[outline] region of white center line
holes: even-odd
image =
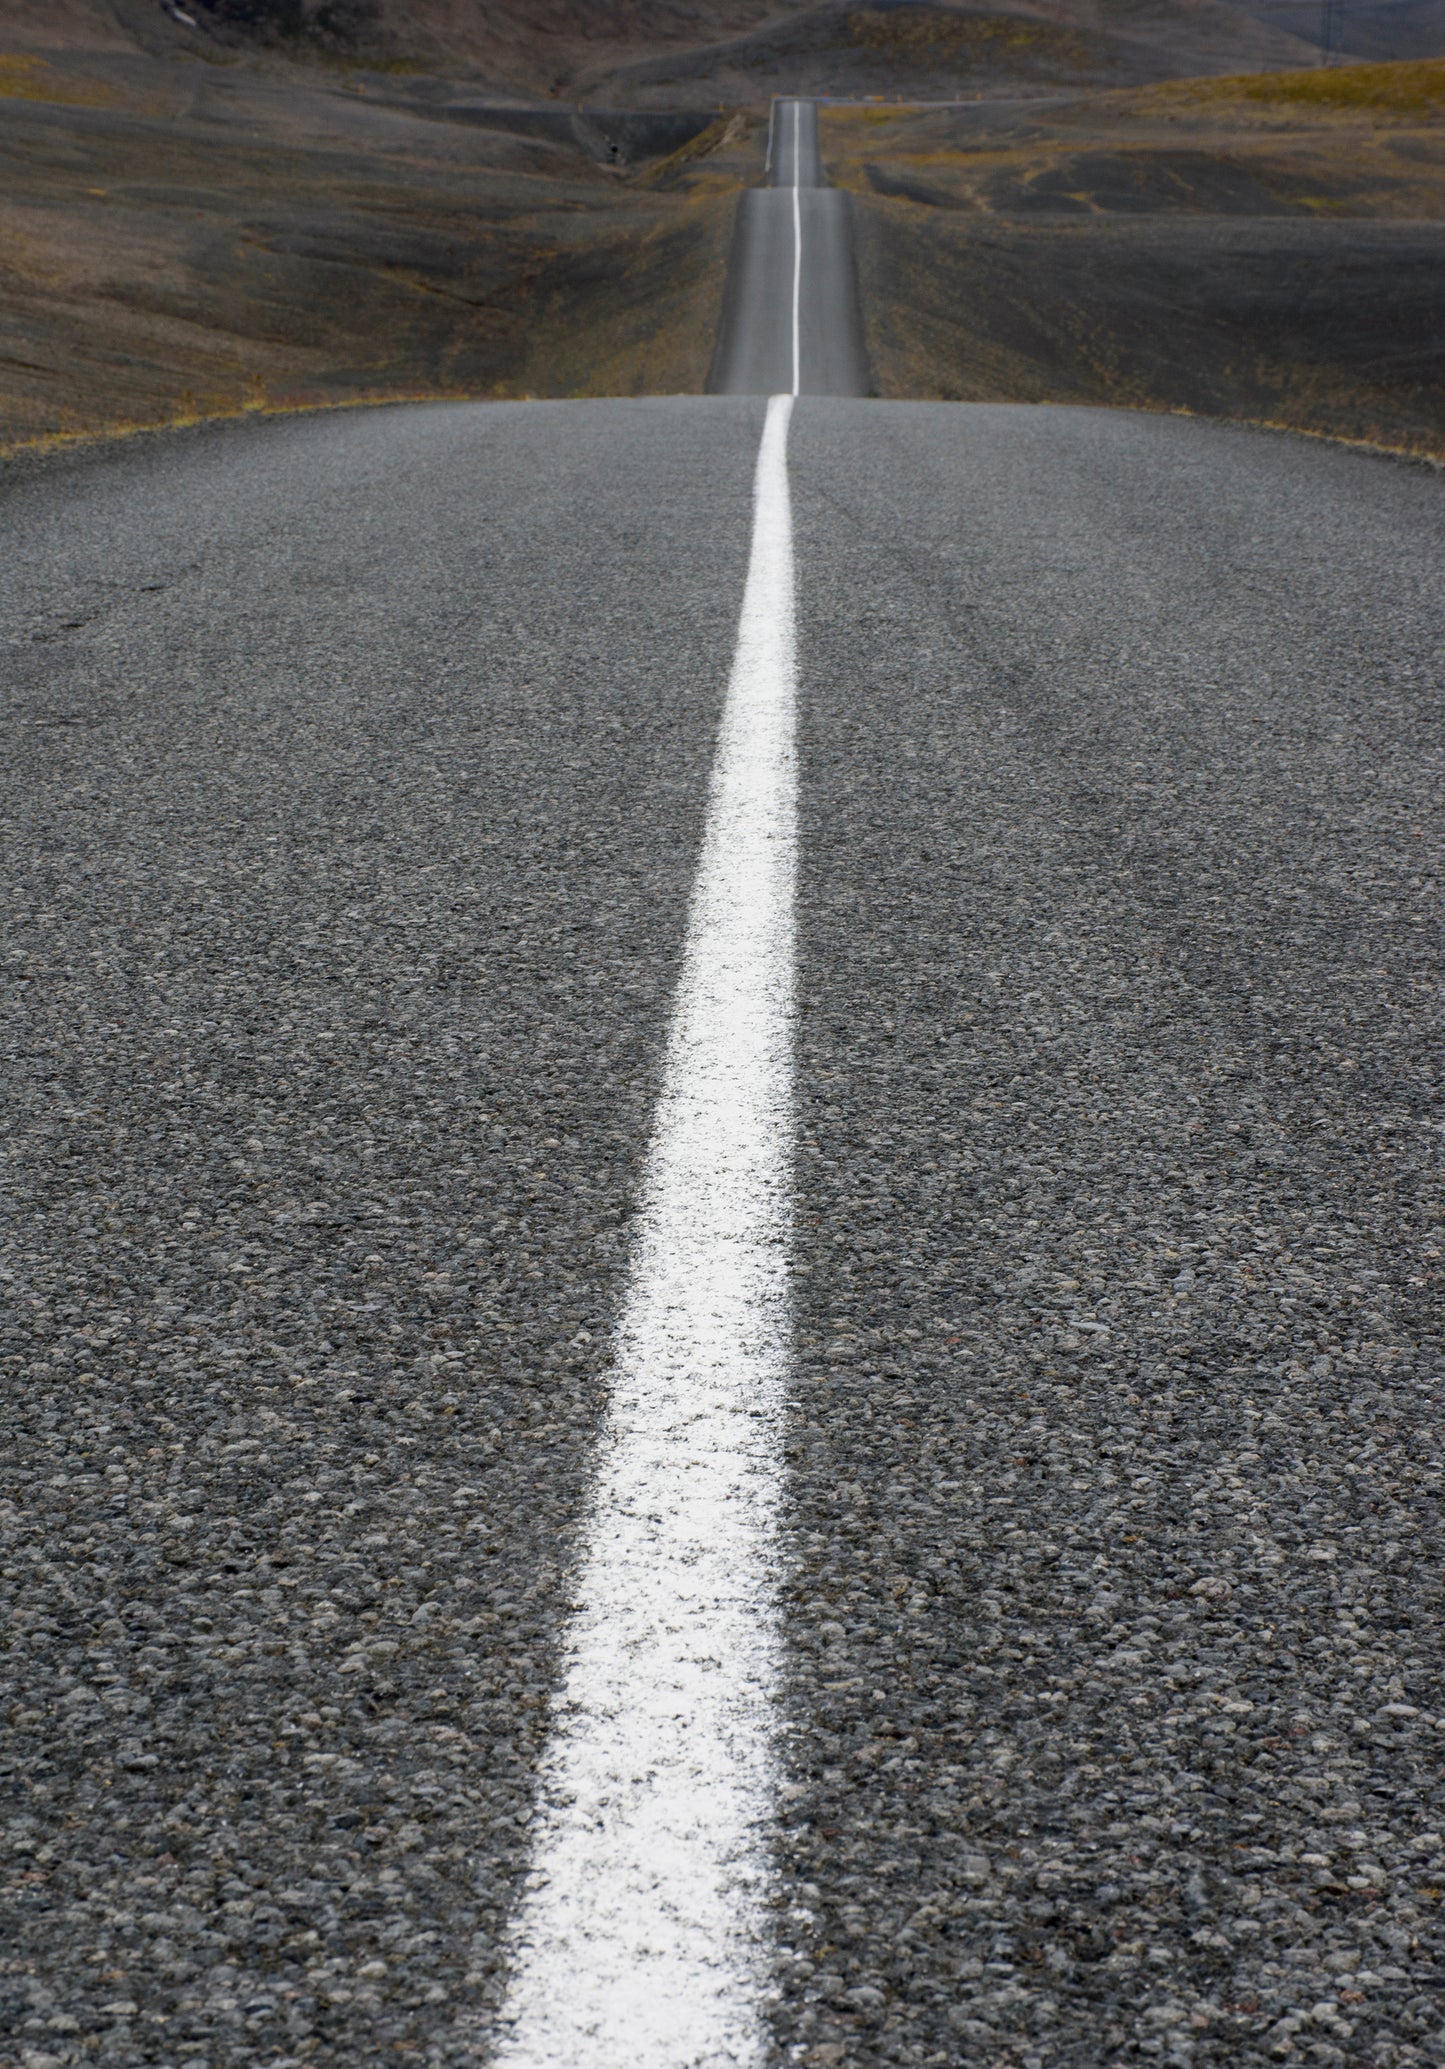
[[[794,260],[792,302],[792,395],[796,398],[800,393],[801,365],[801,302],[802,244],[800,193],[800,103],[794,102],[792,106],[793,120],[793,195]]]
[[[791,1229],[795,822],[793,557],[786,447],[792,397],[771,398],[756,469],[750,562],[618,1344],[614,1389],[577,1586],[575,1618],[541,1781],[533,1865],[512,1938],[512,1976],[495,2060],[506,2069],[752,2069],[766,2058],[768,1832],[777,1786],[773,1695],[779,1671],[774,1566],[780,1482],[780,1422],[788,1324],[787,1265]]]

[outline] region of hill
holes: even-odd
[[[503,98],[587,100],[633,105],[696,100],[756,103],[786,93],[943,97],[1010,90],[1058,80],[1126,82],[1312,61],[1307,22],[1267,18],[1229,0],[846,0],[499,0],[222,0],[0,0],[0,36],[14,49],[234,62],[248,58],[324,67],[357,67],[464,81]],[[1445,10],[1445,0],[1385,0],[1392,5]]]
[[[826,113],[824,147],[835,179],[853,189],[870,353],[884,395],[975,400],[1067,401],[1180,410],[1264,421],[1445,457],[1445,60],[1175,81],[1140,91],[950,109],[835,109]]]
[[[767,96],[793,90],[910,105],[831,110],[825,146],[834,177],[853,188],[875,369],[887,394],[1134,403],[1267,418],[1432,451],[1445,450],[1445,148],[1436,72],[1427,64],[1321,69],[1304,33],[1320,21],[1296,0],[781,0],[102,0],[0,0],[0,443],[260,408],[404,395],[634,393],[697,389],[708,362],[738,190],[759,177]],[[1345,1],[1346,37],[1431,41],[1445,0]]]

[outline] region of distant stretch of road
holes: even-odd
[[[1422,468],[1239,427],[1121,412],[881,403],[811,394],[806,325],[802,389],[764,367],[769,396],[348,410],[130,442],[0,481],[0,631],[6,690],[0,1565],[5,1592],[0,2028],[24,2067],[675,2069],[1426,2063],[1438,2028],[1436,1899],[1444,1880],[1440,1037],[1445,489]],[[808,109],[782,109],[776,174],[817,170]]]
[[[711,394],[773,393],[866,396],[871,390],[854,264],[849,196],[827,186],[818,147],[817,106],[812,101],[777,101],[771,130],[770,183],[741,196],[717,345],[708,384]]]

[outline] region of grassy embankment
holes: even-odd
[[[1125,405],[1220,414],[1445,458],[1445,61],[1201,79],[1026,105],[944,110],[830,109],[824,147],[833,176],[856,194],[863,296],[875,369],[884,395]]]

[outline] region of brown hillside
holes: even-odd
[[[835,177],[854,190],[864,302],[875,372],[883,394],[982,400],[1068,401],[1167,408],[1261,420],[1445,456],[1445,61],[1174,82],[1140,92],[957,110],[831,110],[825,120],[825,149]]]
[[[353,66],[472,82],[504,98],[598,99],[615,105],[762,102],[775,92],[946,99],[1058,83],[1141,83],[1145,80],[1311,61],[1312,46],[1228,0],[856,0],[557,0],[417,0],[87,0],[0,0],[0,48],[221,62],[289,60],[312,66]]]

